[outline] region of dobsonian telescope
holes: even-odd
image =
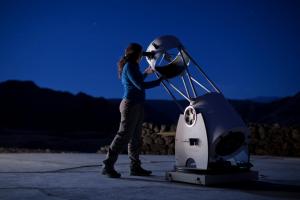
[[[206,185],[217,184],[235,181],[258,180],[258,172],[250,169],[252,166],[249,153],[250,132],[241,118],[224,97],[220,90],[215,84],[205,73],[182,44],[177,37],[166,35],[155,39],[148,47],[145,53],[146,59],[155,72],[156,76],[163,76],[167,78],[162,84],[166,91],[174,100],[181,112],[177,126],[175,140],[175,163],[174,170],[166,172],[166,178],[171,181],[178,181]],[[177,100],[174,92],[188,101],[189,105],[185,109]],[[176,78],[177,85],[174,83]]]

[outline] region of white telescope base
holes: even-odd
[[[258,171],[233,172],[232,173],[216,174],[192,173],[173,171],[168,171],[165,176],[166,180],[170,181],[171,182],[181,182],[195,184],[206,186],[215,185],[217,185],[229,183],[244,182],[251,181],[257,181],[258,179]]]

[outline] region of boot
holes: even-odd
[[[140,163],[135,163],[137,164],[131,164],[130,169],[130,175],[133,176],[150,176],[152,172],[153,171],[146,170],[142,168]]]
[[[109,166],[105,165],[102,170],[102,174],[105,175],[110,178],[120,178],[121,176],[121,174],[116,171],[113,166]]]
[[[116,161],[118,157],[118,154],[111,150],[111,148],[110,147],[108,151],[107,158],[103,161],[103,165],[102,174],[105,175],[110,178],[120,178],[121,176],[121,174],[117,172],[114,168],[114,164]]]

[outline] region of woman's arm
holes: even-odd
[[[144,77],[139,70],[138,66],[130,65],[130,63],[127,67],[127,74],[129,78],[129,79],[139,90],[148,89],[155,87],[159,85],[161,81],[161,79],[156,80],[147,82],[144,82]]]
[[[154,73],[154,72],[151,66],[150,66],[146,68],[143,73],[143,77],[144,79],[149,75],[153,73]]]

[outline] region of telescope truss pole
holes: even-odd
[[[179,51],[185,66],[189,82],[191,86],[193,94],[196,99],[197,95],[197,94],[193,83],[191,79],[191,76],[189,72],[188,66],[186,62],[182,53],[182,48],[178,48]]]
[[[218,88],[213,81],[208,78],[208,77],[202,69],[197,63],[185,49],[182,49],[182,50],[190,59],[192,61],[196,67],[200,72],[201,73],[202,73],[205,78],[218,93],[222,94],[222,93]]]
[[[166,80],[170,86],[182,96],[188,101],[191,102],[190,98],[189,98],[179,89],[173,84],[169,81],[167,80]]]
[[[176,104],[181,112],[183,113],[184,111],[183,107],[180,105],[176,98],[169,89],[164,82],[165,81],[161,81],[161,82],[163,86],[167,92],[172,98],[173,100]],[[159,74],[158,76],[157,72],[154,72],[157,78],[159,78]]]
[[[207,92],[210,93],[212,92],[209,90],[204,86],[198,82],[195,78],[191,77],[192,81],[193,81],[197,84],[203,89]]]
[[[181,78],[185,89],[188,97],[190,100],[190,94],[188,89],[186,85],[186,82],[183,75],[182,74]]]

